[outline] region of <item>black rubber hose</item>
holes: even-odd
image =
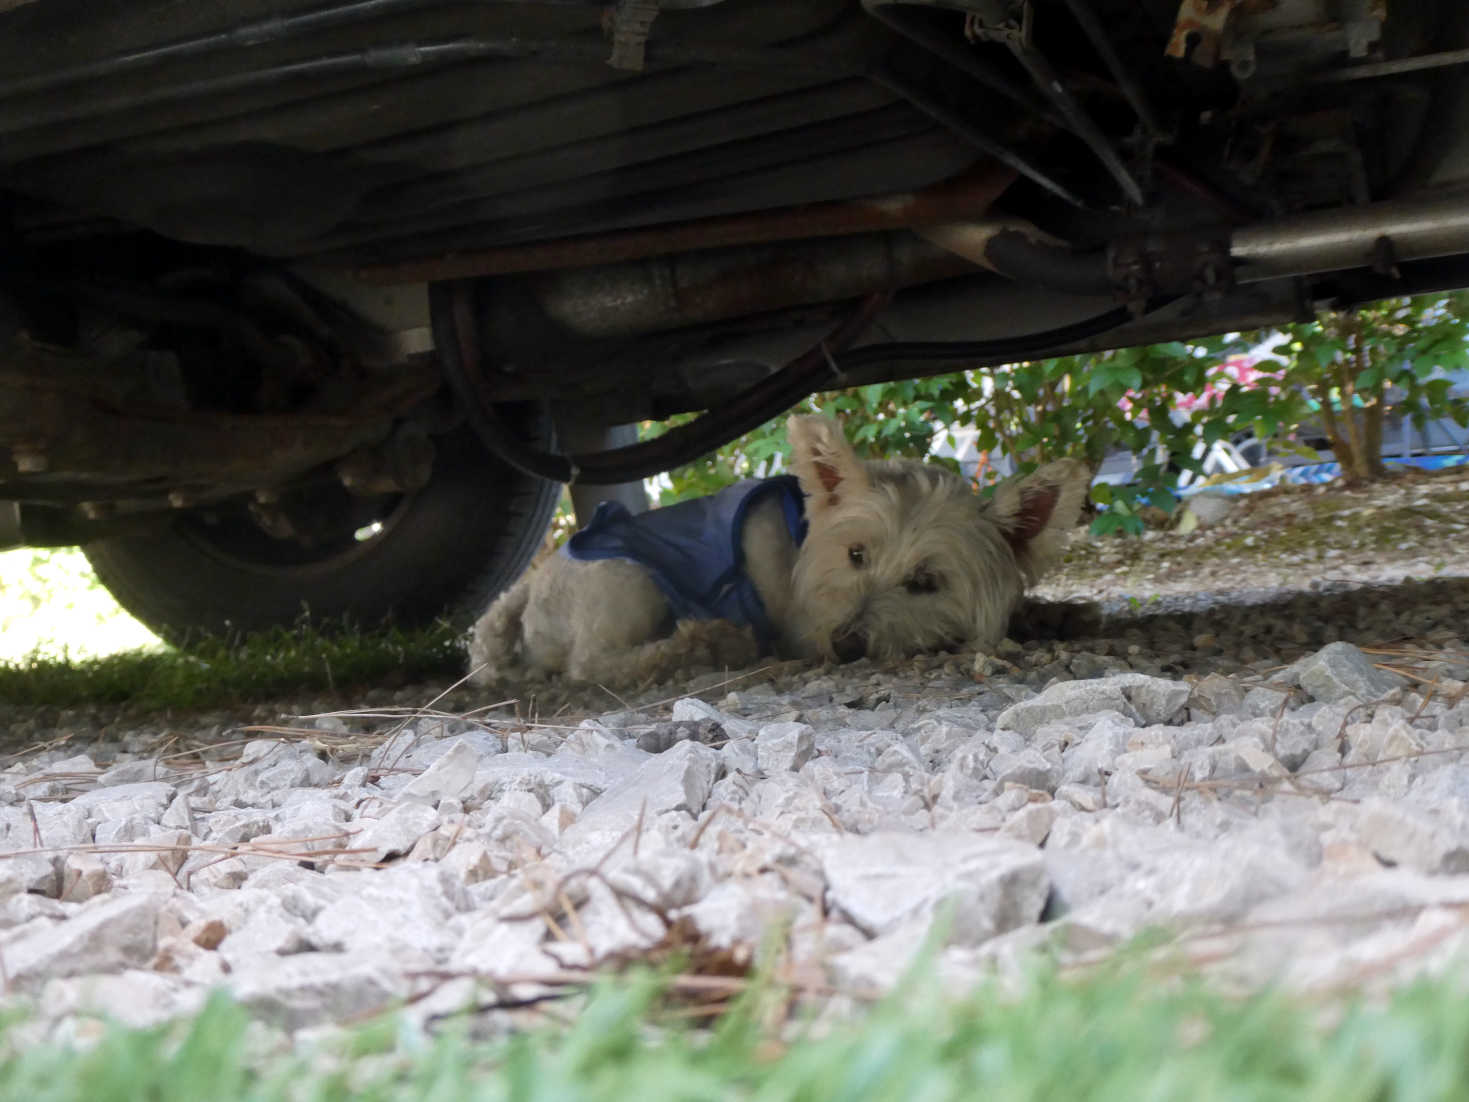
[[[466,367],[459,330],[468,332],[470,345],[478,344],[464,320],[473,321],[468,289],[461,285],[435,284],[431,289],[434,334],[445,376],[472,428],[489,450],[522,471],[556,481],[603,485],[634,481],[691,462],[789,409],[814,392],[842,386],[844,372],[884,361],[951,361],[958,365],[977,359],[1024,358],[1104,333],[1132,319],[1131,311],[1121,307],[1068,325],[1025,335],[982,341],[894,342],[870,345],[836,357],[841,347],[855,339],[885,302],[886,296],[873,296],[828,338],[773,375],[743,392],[729,403],[651,441],[602,452],[568,456],[538,451],[523,444],[484,399]],[[472,362],[478,363],[478,347],[471,347]],[[455,323],[456,305],[461,324]]]
[[[883,362],[920,361],[967,361],[1027,358],[1108,332],[1135,318],[1127,306],[1118,308],[1060,327],[1015,337],[969,341],[893,342],[863,346],[842,356],[838,366],[844,372]],[[1149,302],[1148,311],[1159,309],[1172,299]]]
[[[1018,282],[1034,284],[1049,290],[1077,295],[1106,295],[1113,291],[1105,250],[1078,253],[1066,248],[1036,242],[1020,230],[1004,229],[993,235],[985,245],[984,256],[993,268],[1001,274]]]
[[[562,483],[571,482],[572,466],[567,456],[542,451],[528,447],[499,415],[494,406],[481,395],[477,378],[466,365],[480,363],[476,330],[468,302],[469,291],[464,284],[432,284],[430,288],[431,326],[441,370],[461,412],[480,441],[490,452],[524,473]]]
[[[649,441],[607,451],[569,456],[535,451],[520,442],[481,394],[476,381],[479,362],[471,284],[437,284],[431,288],[432,321],[443,372],[470,424],[488,449],[521,471],[556,481],[600,485],[629,482],[680,466],[744,434],[814,392],[825,378],[833,376],[833,355],[843,350],[864,331],[891,296],[886,293],[871,295],[826,339],[772,375],[742,392],[723,406]]]

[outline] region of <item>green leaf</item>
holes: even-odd
[[[1451,379],[1441,378],[1428,381],[1422,388],[1425,397],[1431,408],[1439,406],[1444,403],[1453,384]]]
[[[1343,351],[1343,347],[1339,341],[1333,340],[1321,340],[1310,343],[1307,349],[1317,366],[1324,369],[1334,366],[1338,357]]]

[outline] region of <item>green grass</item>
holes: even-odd
[[[707,1032],[649,1022],[659,1006],[657,981],[646,977],[603,984],[570,1025],[486,1041],[468,1040],[468,1022],[450,1022],[432,1042],[386,1021],[358,1030],[326,1050],[262,1054],[245,1012],[218,999],[191,1022],[141,1032],[112,1028],[93,1046],[78,1052],[50,1045],[22,1049],[0,1036],[0,1098],[33,1101],[312,1099],[555,1100],[757,1100],[761,1102],[942,1102],[946,1100],[1318,1100],[1334,1102],[1469,1098],[1469,1001],[1454,982],[1419,983],[1377,1006],[1357,1002],[1330,1011],[1275,995],[1235,1001],[1179,981],[1152,981],[1135,969],[1075,984],[1039,974],[1019,999],[987,992],[947,1005],[916,985],[850,1022],[774,1035],[760,1025],[778,991],[748,1000]]]
[[[302,624],[236,640],[203,638],[186,650],[170,648],[120,608],[100,584],[80,550],[24,549],[0,554],[0,703],[65,707],[92,704],[125,704],[148,710],[228,707],[293,694],[326,691],[358,692],[372,687],[395,687],[415,680],[461,676],[464,669],[463,641],[456,629],[442,623],[418,630],[371,630]]]
[[[379,686],[395,687],[419,679],[461,675],[464,667],[463,641],[458,630],[442,623],[416,630],[389,629],[370,632],[347,629],[325,632],[309,626],[277,629],[237,640],[205,639],[185,650],[164,647],[77,658],[41,652],[0,662],[0,700],[12,704],[69,707],[85,704],[129,704],[142,709],[186,709],[223,707],[305,692],[356,691]]]

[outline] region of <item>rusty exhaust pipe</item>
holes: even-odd
[[[433,282],[515,273],[594,266],[684,252],[821,237],[838,237],[980,218],[1015,179],[1014,169],[983,161],[967,173],[916,192],[821,203],[698,220],[691,222],[504,246],[456,254],[359,267],[354,275],[365,283],[380,285]]]

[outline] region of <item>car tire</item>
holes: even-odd
[[[363,539],[360,512],[333,546],[304,551],[267,537],[249,520],[247,504],[177,513],[91,543],[83,549],[101,581],[124,608],[165,639],[182,646],[201,635],[234,636],[308,620],[329,628],[348,624],[370,628],[389,621],[402,626],[420,626],[446,614],[464,625],[525,570],[541,543],[561,495],[561,485],[517,471],[488,451],[463,427],[436,440],[436,460],[428,483],[418,490],[386,500],[377,532]],[[544,445],[551,439],[549,423],[537,413],[519,417],[528,441]]]

